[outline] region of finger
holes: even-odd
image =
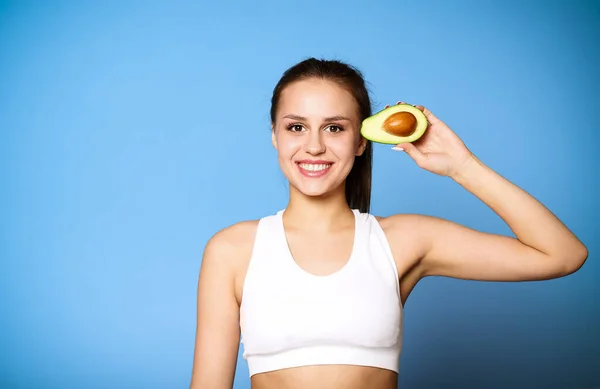
[[[419,109],[425,114],[425,115],[427,118],[429,123],[432,124],[440,122],[440,120],[429,110],[425,107],[421,105],[419,105],[415,107]]]
[[[404,151],[415,161],[418,166],[423,166],[425,163],[427,157],[417,147],[411,143],[403,143],[395,146],[391,149],[398,151]]]

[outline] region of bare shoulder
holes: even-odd
[[[431,231],[442,225],[449,223],[447,220],[433,216],[418,214],[395,214],[385,217],[377,217],[378,220],[382,228],[388,235],[398,239],[404,237],[416,243],[423,244],[430,241],[428,238]]]
[[[377,219],[384,230],[408,232],[408,230],[413,231],[423,228],[427,228],[439,223],[444,222],[445,220],[437,217],[419,214],[394,214],[386,217],[376,216]]]
[[[377,217],[383,230],[396,241],[410,239],[414,244],[418,244],[424,252],[429,250],[437,237],[445,234],[449,231],[463,230],[467,230],[467,228],[449,220],[439,217],[420,214],[396,214],[386,217]]]
[[[259,220],[249,220],[236,223],[219,231],[212,236],[207,243],[205,248],[201,266],[200,279],[212,278],[216,282],[218,279],[231,285],[231,290],[238,304],[241,304],[243,284],[248,266],[251,258]]]
[[[435,230],[434,226],[443,220],[430,216],[415,214],[395,214],[390,216],[384,217],[375,216],[384,232],[391,250],[398,272],[402,302],[404,304],[418,282],[426,275],[423,265],[423,260],[431,247],[431,241],[430,230]]]
[[[375,216],[385,233],[395,258],[400,268],[406,268],[406,270],[415,266],[431,248],[431,233],[436,230],[439,225],[447,222],[443,219],[432,216],[417,214],[396,214],[384,217]]]
[[[252,250],[259,220],[249,220],[236,223],[220,230],[213,235],[208,241],[205,247],[205,251],[203,261],[209,261],[217,266],[223,266],[232,269],[238,268],[244,261],[245,258]]]
[[[258,226],[259,220],[250,220],[239,222],[224,228],[215,233],[208,241],[206,247],[211,250],[218,250],[226,252],[238,250],[242,246],[252,245]]]
[[[231,388],[233,384],[240,338],[238,282],[241,267],[249,261],[258,221],[244,221],[225,228],[214,234],[207,242],[202,259],[197,291],[197,323],[191,388]]]

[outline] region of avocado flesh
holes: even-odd
[[[419,139],[425,132],[428,126],[427,118],[421,110],[408,104],[399,104],[387,108],[367,118],[362,122],[361,129],[361,133],[363,137],[374,142],[385,144],[395,144],[413,142]],[[398,123],[402,122],[406,125],[411,124],[415,124],[402,135],[396,135],[390,132],[390,128],[386,129],[386,125],[392,122]],[[397,116],[402,116],[398,120],[394,120]]]

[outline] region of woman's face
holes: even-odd
[[[355,157],[361,155],[366,145],[366,141],[360,134],[360,122],[356,102],[351,93],[334,82],[318,79],[307,79],[290,84],[282,91],[272,137],[273,144],[277,151],[280,167],[292,186],[306,195],[317,196],[333,191],[343,184],[353,165]]]

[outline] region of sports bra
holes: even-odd
[[[241,342],[244,348],[243,355],[247,362],[250,375],[287,368],[311,365],[344,364],[378,367],[398,372],[402,345],[403,313],[397,268],[384,232],[374,215],[353,210],[355,217],[355,234],[353,248],[349,259],[342,269],[327,276],[317,276],[303,270],[294,260],[287,244],[281,211],[259,219],[252,254],[244,282],[240,314]]]

